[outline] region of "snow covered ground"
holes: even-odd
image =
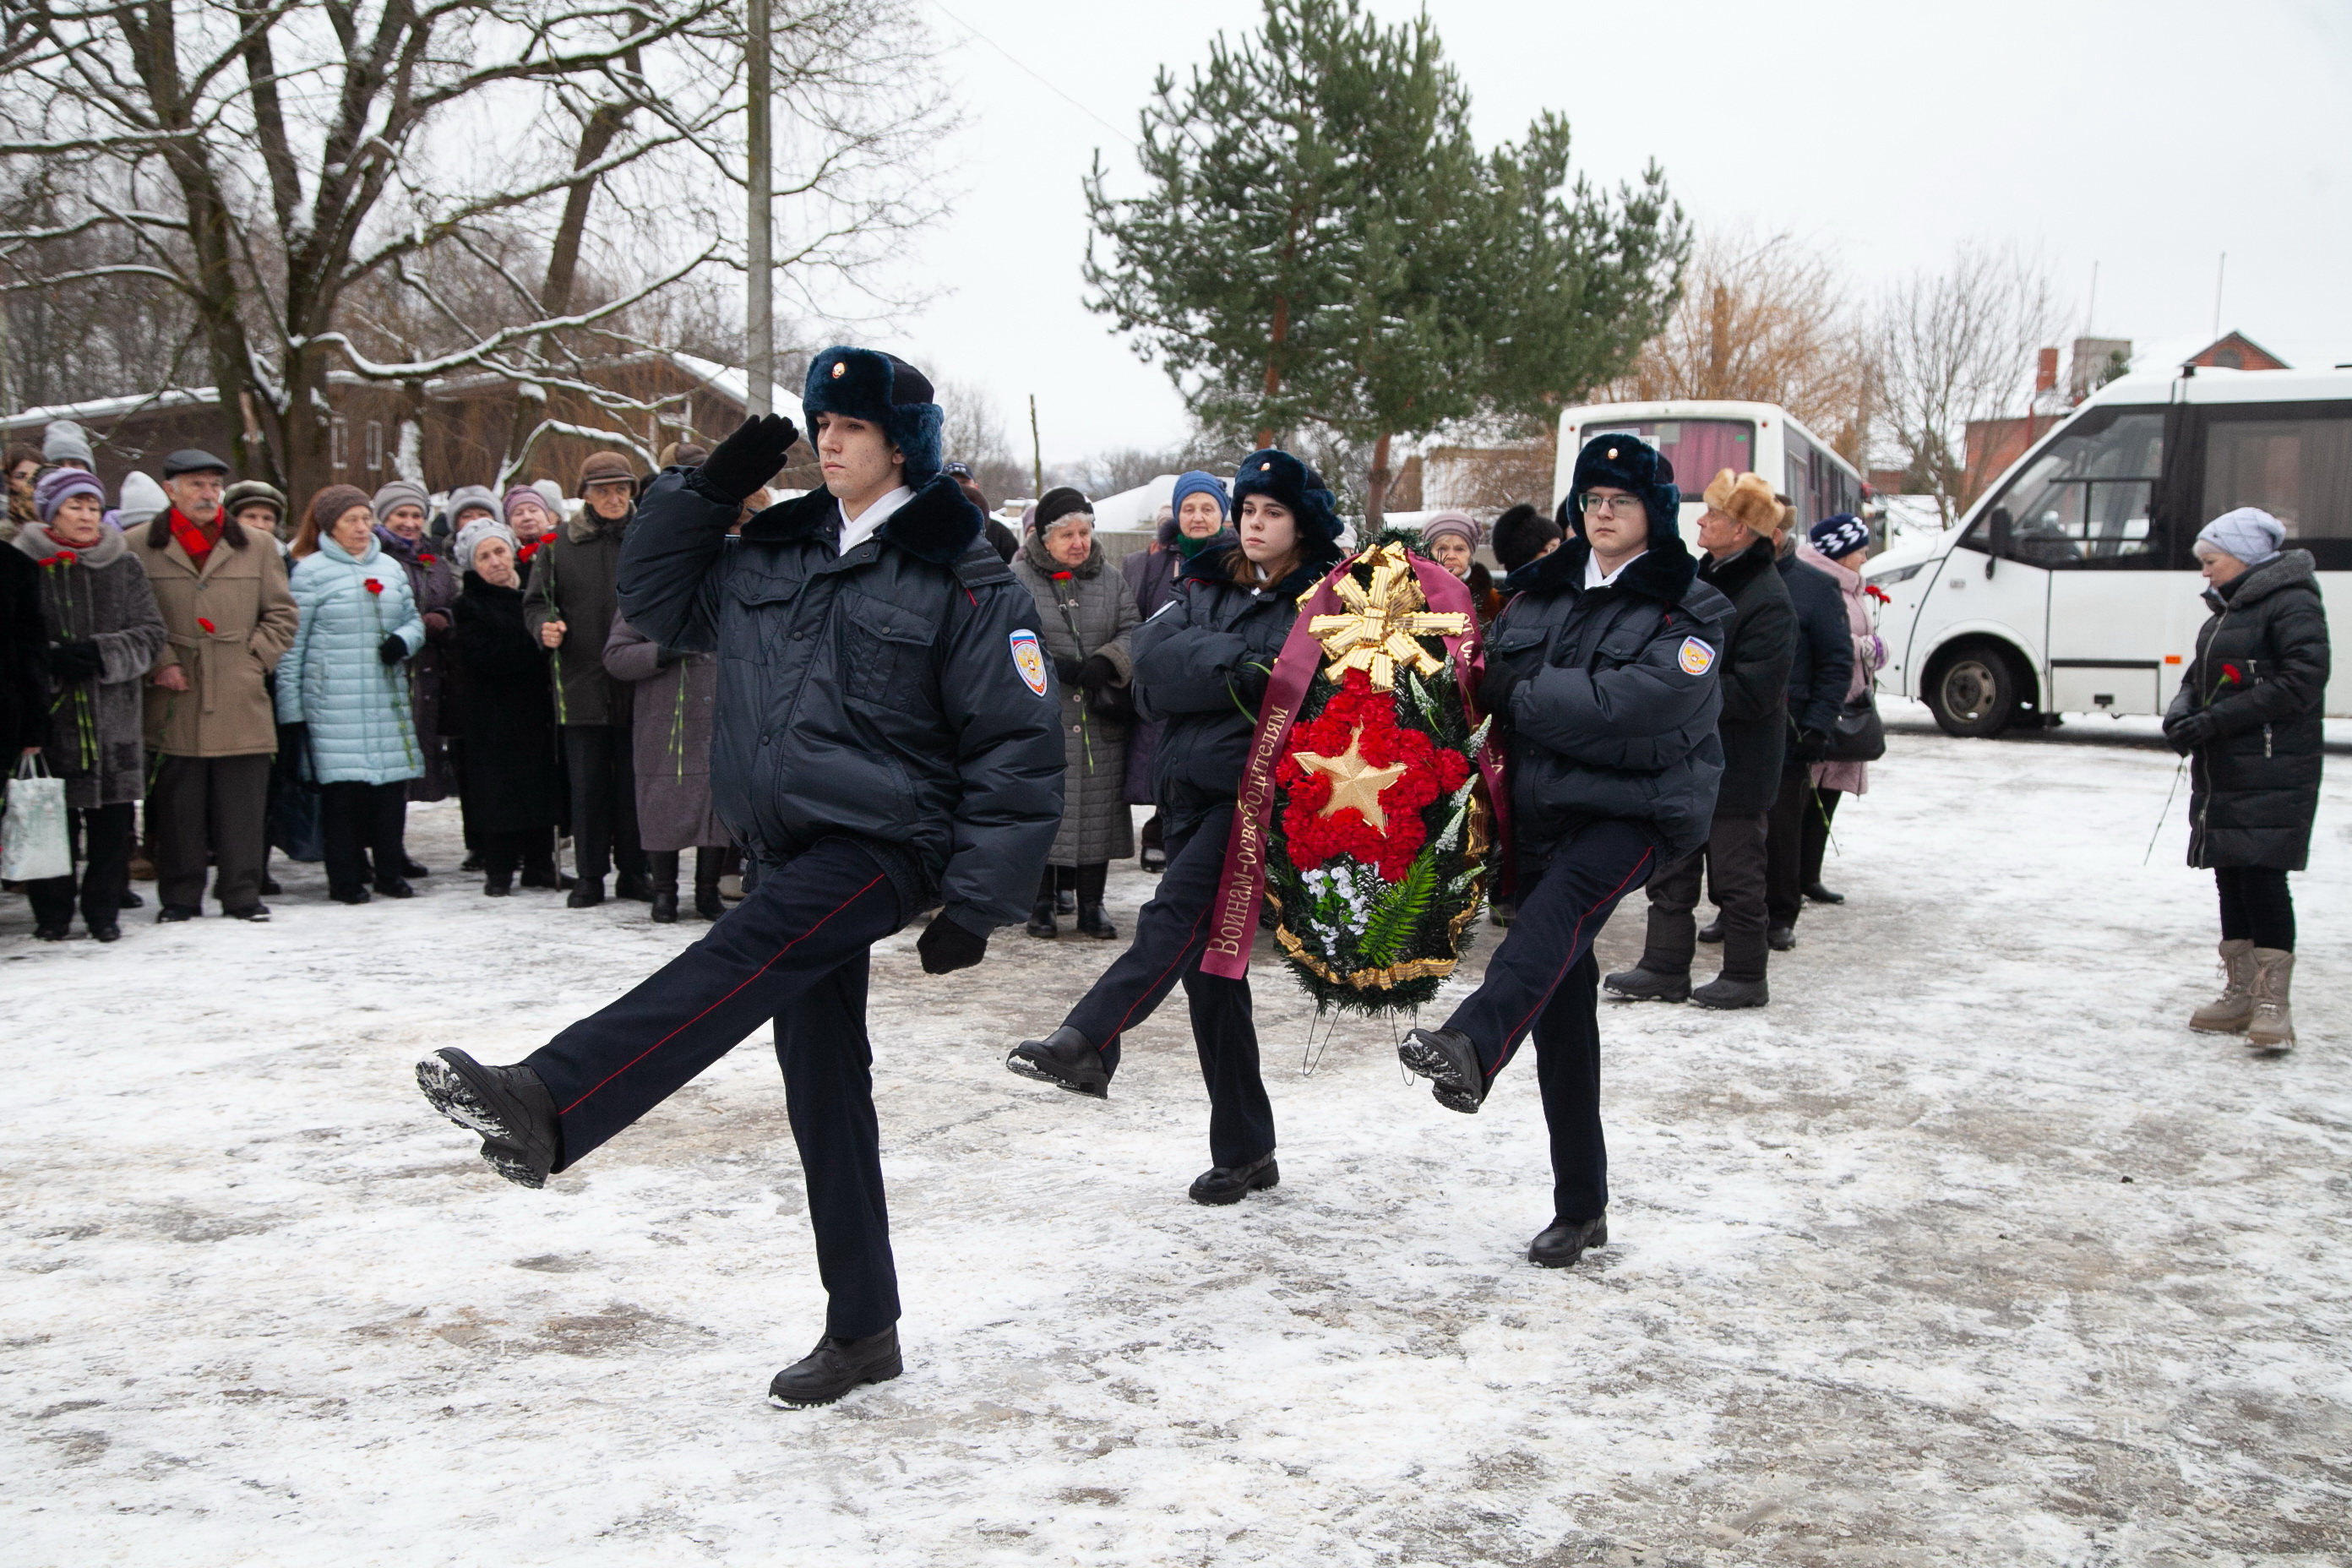
[[[823,1412],[770,1410],[765,1381],[816,1338],[821,1308],[780,1088],[757,1039],[544,1194],[500,1183],[415,1094],[410,1062],[443,1042],[509,1060],[647,972],[699,928],[653,928],[635,903],[570,913],[545,893],[492,902],[456,873],[455,810],[417,809],[412,847],[440,871],[414,903],[329,907],[315,868],[296,868],[269,926],[132,924],[119,946],[36,944],[21,900],[0,900],[0,984],[11,1068],[0,1167],[0,1559],[11,1564],[187,1563],[2343,1563],[2352,1552],[2352,766],[2335,757],[2310,873],[2301,877],[2300,1051],[2269,1061],[2180,1025],[2212,986],[2210,883],[2180,867],[2182,800],[2141,867],[2176,762],[2081,722],[2052,738],[1961,743],[1908,728],[1840,823],[1842,908],[1810,910],[1763,1014],[1615,1005],[1603,1016],[1615,1244],[1564,1274],[1523,1262],[1549,1194],[1531,1060],[1512,1068],[1481,1116],[1452,1115],[1399,1074],[1387,1026],[1346,1025],[1313,1077],[1299,1074],[1308,1009],[1261,963],[1258,994],[1285,1181],[1232,1210],[1188,1204],[1206,1118],[1180,1005],[1136,1034],[1108,1105],[1055,1093],[1003,1070],[1008,1043],[1051,1024],[1111,950],[1006,932],[976,974],[922,976],[908,932],[877,958],[877,1079],[905,1297],[908,1374]],[[1639,900],[1604,935],[1610,967],[1635,955]],[[1112,882],[1122,928],[1150,884],[1130,868]]]

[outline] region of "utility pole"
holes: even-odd
[[[1042,474],[1042,447],[1040,438],[1035,400],[1034,393],[1028,398],[1033,437],[1033,487],[1035,499],[1042,499],[1044,492]]]
[[[747,0],[747,136],[749,146],[747,230],[747,415],[757,416],[772,413],[773,353],[772,210],[771,50],[770,0]]]

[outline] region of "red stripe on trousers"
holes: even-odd
[[[842,903],[783,947],[725,994],[667,1035],[559,1111],[559,1115],[567,1114],[616,1079],[723,1005],[764,973],[793,949],[856,901],[887,875],[878,874]]]

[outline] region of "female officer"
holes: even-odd
[[[1213,1166],[1192,1184],[1189,1194],[1198,1203],[1223,1205],[1277,1184],[1273,1119],[1261,1076],[1248,982],[1200,973],[1242,773],[1269,675],[1297,613],[1297,599],[1337,562],[1339,522],[1320,476],[1287,452],[1266,448],[1244,460],[1232,492],[1238,510],[1238,543],[1203,550],[1186,562],[1171,601],[1133,634],[1134,684],[1143,714],[1167,721],[1154,762],[1154,796],[1164,828],[1169,864],[1153,899],[1139,910],[1134,942],[1045,1039],[1023,1041],[1007,1058],[1011,1070],[1081,1093],[1103,1098],[1118,1065],[1121,1035],[1146,1020],[1179,979],[1187,991],[1196,1046],[1212,1101],[1210,1141]]]

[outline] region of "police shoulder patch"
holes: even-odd
[[[1686,637],[1681,645],[1678,656],[1678,662],[1684,670],[1694,677],[1705,675],[1711,668],[1716,656],[1715,650],[1707,644],[1694,637]]]
[[[1041,697],[1045,696],[1048,687],[1047,669],[1036,633],[1026,627],[1010,633],[1011,655],[1015,670],[1033,694]]]

